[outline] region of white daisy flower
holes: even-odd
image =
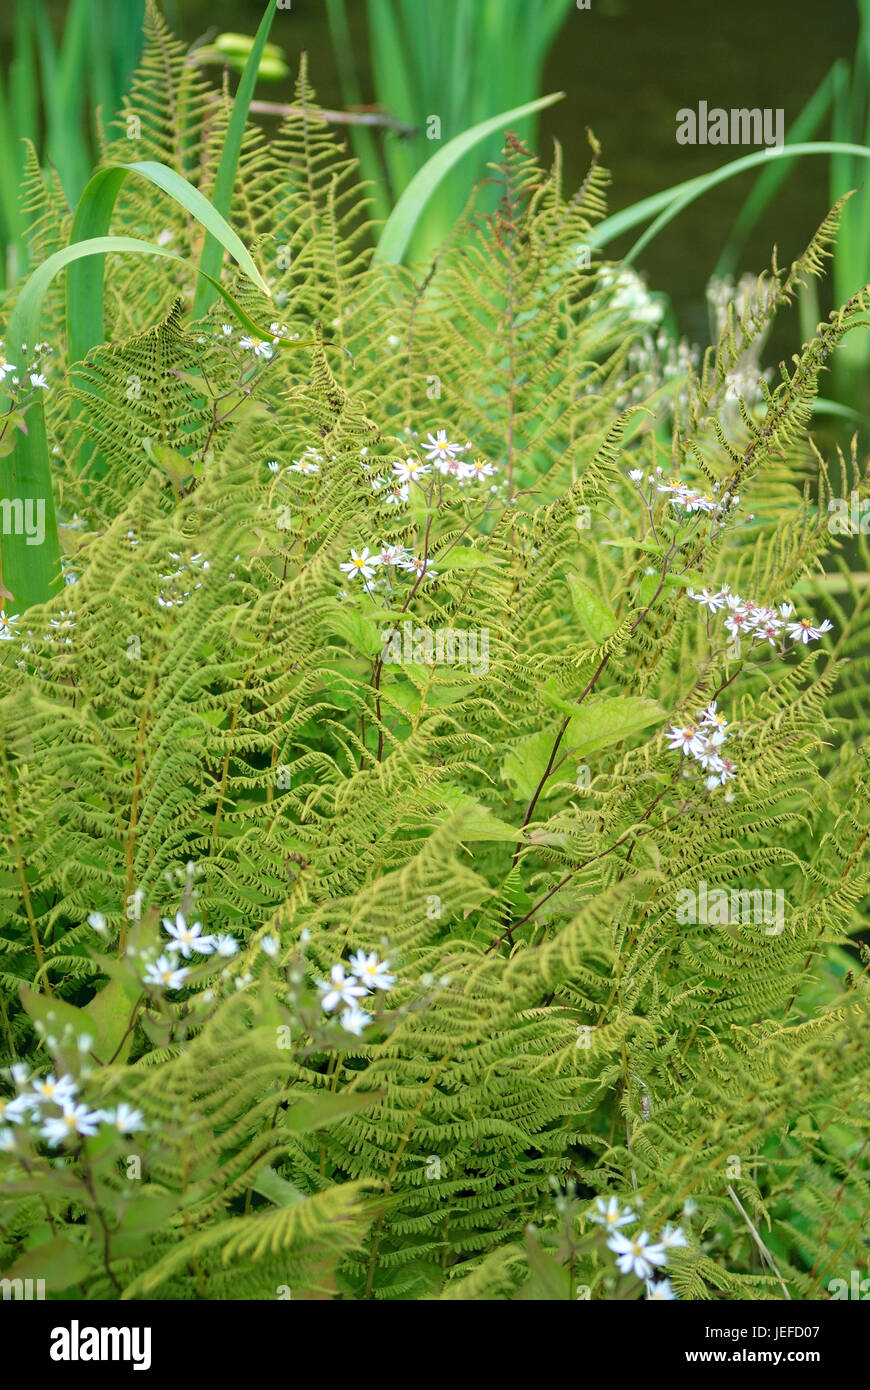
[[[174,924],[167,918],[163,918],[163,925],[169,936],[173,938],[167,949],[172,952],[179,951],[186,959],[190,958],[192,950],[207,956],[215,950],[214,938],[209,935],[202,936],[202,924],[198,922],[188,925],[183,912],[177,911]]]
[[[350,969],[352,974],[363,984],[372,990],[388,991],[395,982],[395,976],[388,973],[389,969],[389,961],[380,962],[376,951],[369,954],[360,949],[356,954],[350,958]]]
[[[368,547],[364,547],[361,553],[352,549],[350,553],[350,560],[339,565],[340,570],[353,578],[358,575],[366,581],[374,577],[375,568],[380,562],[380,558],[370,553]]]
[[[494,465],[486,460],[479,458],[478,459],[460,464],[461,474],[467,479],[471,479],[487,477],[491,477],[495,475],[497,471]]]
[[[409,484],[407,483],[393,485],[383,499],[386,505],[392,505],[399,506],[408,502],[409,498]]]
[[[260,945],[263,952],[269,957],[273,959],[277,957],[279,950],[279,944],[277,940],[274,936],[268,935],[261,940]]]
[[[596,1204],[597,1211],[589,1212],[589,1219],[610,1229],[614,1230],[638,1220],[635,1213],[628,1208],[622,1208],[615,1196],[607,1200],[602,1197],[598,1197]]]
[[[252,351],[255,356],[267,359],[271,358],[273,354],[272,349],[266,342],[260,339],[249,335],[241,336],[239,341],[242,348]]]
[[[401,562],[399,567],[406,571],[413,572],[419,576],[426,575],[433,577],[437,576],[438,571],[431,568],[431,561],[423,557],[416,557],[409,554],[405,560]]]
[[[238,945],[234,937],[229,934],[222,934],[214,936],[215,947],[216,953],[222,957],[230,957],[236,954],[238,950]]]
[[[410,457],[403,461],[393,463],[393,471],[400,483],[408,483],[416,480],[431,473],[431,467],[427,464]]]
[[[448,440],[446,430],[440,430],[434,435],[430,432],[422,447],[427,459],[439,466],[443,465],[463,451],[463,446],[457,443],[453,443]]]
[[[717,708],[717,703],[714,699],[699,716],[700,723],[708,727],[719,730],[724,730],[727,726],[727,721],[724,716]]]
[[[152,983],[173,990],[180,989],[190,971],[188,967],[177,968],[175,960],[167,954],[163,954],[154,962],[148,965],[144,977],[145,983]]]
[[[30,1104],[54,1103],[62,1106],[70,1104],[74,1101],[77,1088],[73,1078],[66,1075],[57,1080],[52,1073],[43,1078],[35,1078],[32,1082],[32,1095],[27,1096]]]
[[[125,1102],[121,1102],[115,1109],[103,1110],[100,1114],[103,1121],[116,1129],[123,1135],[128,1135],[145,1128],[145,1119],[141,1112],[135,1109]]]
[[[92,1136],[96,1133],[101,1116],[99,1111],[89,1111],[84,1104],[65,1106],[60,1117],[46,1119],[40,1130],[41,1136],[47,1140],[50,1147],[56,1147],[65,1140],[75,1135]]]
[[[672,740],[668,745],[669,751],[681,751],[685,754],[695,756],[702,746],[702,740],[698,729],[693,726],[680,727],[671,725],[666,736]]]
[[[655,1282],[647,1282],[646,1288],[648,1301],[669,1301],[676,1300],[677,1297],[668,1278]]]
[[[713,613],[726,606],[726,594],[722,591],[712,592],[705,588],[697,592],[691,589],[686,590],[688,598],[699,603]]]
[[[49,384],[43,374],[37,373],[30,373],[30,382],[33,387],[46,390],[49,389]]]
[[[325,1012],[332,1013],[341,1003],[352,1009],[357,999],[364,997],[367,991],[354,977],[347,978],[343,965],[339,963],[333,966],[328,980],[316,981],[317,989],[322,994],[321,1005]]]
[[[8,362],[4,356],[0,353],[0,381],[3,381],[7,375],[17,370],[15,365]]]
[[[19,615],[11,615],[7,616],[4,611],[0,611],[0,641],[5,640],[11,640],[16,636],[15,625],[21,621]]]
[[[667,1224],[661,1234],[660,1239],[661,1244],[665,1249],[674,1248],[688,1248],[688,1241],[681,1227],[673,1227]]]
[[[627,1238],[618,1232],[614,1233],[607,1243],[609,1249],[617,1255],[616,1265],[622,1274],[634,1273],[638,1279],[647,1280],[653,1274],[655,1267],[665,1264],[667,1260],[667,1252],[662,1245],[650,1244],[650,1236],[645,1230],[631,1238]]]
[[[388,565],[397,565],[406,558],[407,554],[406,547],[399,545],[393,545],[386,542],[381,542],[381,546],[379,558],[381,564]]]
[[[643,469],[634,469],[628,471],[628,477],[634,482],[638,484],[642,483],[644,479],[644,474]]]
[[[364,1028],[372,1021],[372,1016],[361,1009],[358,1005],[354,1004],[342,1012],[340,1022],[343,1029],[357,1037],[361,1036]]]

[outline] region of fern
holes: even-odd
[[[67,368],[60,302],[49,301],[52,387],[47,406],[69,587],[10,625],[0,670],[0,1030],[10,1064],[0,1239],[9,1273],[48,1212],[56,1235],[52,1290],[93,1298],[499,1298],[640,1296],[643,1281],[619,1278],[590,1204],[598,1198],[641,1204],[650,1231],[682,1221],[688,1243],[670,1255],[674,1290],[684,1298],[826,1298],[830,1280],[867,1263],[868,858],[866,539],[857,571],[828,523],[832,501],[868,489],[854,455],[826,461],[808,436],[820,372],[868,307],[868,289],[852,297],[771,381],[735,403],[733,385],[777,309],[825,265],[839,209],[789,270],[774,267],[728,312],[704,361],[670,370],[647,328],[656,308],[641,284],[584,253],[608,186],[596,143],[582,189],[565,193],[559,150],[548,171],[510,134],[493,173],[499,207],[480,217],[473,202],[431,264],[411,269],[374,265],[356,167],[322,121],[303,65],[292,115],[273,139],[247,132],[229,219],[263,266],[272,301],[236,278],[231,290],[265,335],[259,343],[213,311],[191,322],[188,287],[168,270],[113,260],[105,297],[110,340]],[[209,92],[151,6],[143,65],[105,163],[146,157],[167,163],[209,192],[228,114],[227,92]],[[788,601],[834,626],[812,645],[734,643],[692,594],[725,586],[769,609]],[[59,1167],[33,1112],[12,1096],[49,1068],[73,1077],[90,1113],[111,1105],[115,1119],[65,1142]],[[664,736],[715,700],[735,733],[737,778],[712,790]],[[371,1020],[351,1031],[322,1007],[325,977],[353,951],[378,952],[396,978],[361,1001]],[[165,239],[195,262],[198,234],[178,206],[131,182],[118,200],[115,231]],[[681,921],[679,902],[703,890],[781,894],[781,920]],[[186,974],[173,986],[158,983],[176,912],[237,952],[173,960]],[[54,248],[58,190],[30,159],[28,206],[40,255]],[[673,476],[732,505],[681,515],[656,482]],[[431,660],[447,632],[466,637],[465,657]],[[278,334],[309,345],[286,355],[269,346]],[[352,573],[366,546],[385,562]],[[427,434],[453,442],[439,461]],[[125,1135],[119,1104],[141,1121]]]

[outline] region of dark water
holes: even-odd
[[[855,0],[592,0],[590,11],[571,11],[548,62],[544,91],[563,90],[566,99],[543,114],[539,149],[549,152],[554,137],[561,141],[571,182],[582,179],[587,152],[584,128],[591,125],[603,146],[603,159],[613,173],[612,210],[730,160],[747,151],[676,144],[676,110],[706,101],[710,106],[784,108],[787,129],[837,57],[852,57],[857,31]],[[682,332],[703,340],[707,326],[704,286],[753,179],[747,174],[705,196],[662,233],[640,260],[652,286],[671,295]],[[829,208],[828,171],[824,158],[803,159],[750,240],[741,269],[762,270],[776,242],[782,263],[797,255]],[[292,0],[292,9],[277,11],[271,38],[283,47],[294,73],[302,50],[308,51],[312,79],[323,106],[341,106],[342,99],[323,0]],[[188,41],[229,29],[253,32],[262,14],[262,0],[164,0],[164,13],[172,28]],[[349,0],[348,7],[365,100],[375,100],[366,53],[365,0]],[[272,100],[290,100],[292,78],[261,85],[257,95]],[[772,345],[777,351],[790,349],[796,328],[782,325]],[[0,21],[0,32],[7,36],[13,19],[7,9]],[[52,7],[59,20],[67,7],[56,0]],[[626,249],[637,232],[612,251]]]

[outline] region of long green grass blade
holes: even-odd
[[[174,170],[153,160],[133,164],[109,166],[95,175],[84,190],[76,212],[70,242],[89,241],[107,234],[116,199],[124,180],[132,174],[140,175],[165,192],[196,218],[217,243],[230,254],[255,285],[268,297],[271,293],[244,244],[223,217],[204,195]],[[67,280],[67,325],[69,362],[81,361],[92,346],[103,341],[103,286],[104,264],[103,259],[92,257],[71,265]],[[200,266],[205,277],[212,274],[206,267]]]
[[[10,611],[21,613],[34,604],[46,601],[61,588],[60,552],[53,496],[50,459],[41,392],[37,392],[26,413],[26,434],[16,430],[13,451],[0,462],[1,491],[13,519],[11,534],[6,534],[6,517],[4,512],[4,533],[0,542],[0,575],[4,586],[11,594]],[[130,237],[103,236],[76,242],[53,254],[31,274],[16,302],[7,331],[7,355],[25,378],[23,345],[38,342],[44,299],[54,278],[65,269],[69,272],[80,262],[92,260],[103,266],[106,254],[130,252],[174,260],[200,274],[207,273],[188,260],[152,242]],[[211,280],[215,290],[244,325],[261,337],[263,332],[218,280]],[[0,415],[10,409],[9,397],[0,402]],[[38,518],[40,535],[38,541],[30,522]],[[288,341],[279,345],[295,348],[302,345]],[[27,519],[30,536],[19,519]]]
[[[212,197],[213,210],[224,219],[229,214],[245,127],[263,52],[277,7],[277,0],[268,0],[266,10],[258,29],[237,90],[222,152]],[[198,319],[205,315],[214,300],[213,280],[219,277],[225,241],[209,228],[204,243],[201,259],[202,277],[198,283],[194,299],[193,316]]]
[[[403,259],[415,228],[433,194],[455,166],[476,144],[504,128],[506,124],[541,110],[562,99],[565,93],[554,93],[504,112],[480,123],[451,140],[420,169],[404,191],[384,227],[375,253],[375,260],[382,263],[400,264]]]
[[[691,179],[644,200],[603,221],[590,235],[590,241],[596,248],[602,248],[633,227],[645,221],[655,210],[664,209],[652,225],[632,247],[625,259],[626,264],[633,261],[658,232],[695,199],[719,184],[771,160],[814,154],[848,153],[862,159],[870,158],[870,147],[836,142],[811,142],[766,149],[742,157],[704,175]]]

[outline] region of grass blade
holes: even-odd
[[[213,209],[224,219],[229,213],[246,122],[263,52],[277,7],[277,0],[268,0],[266,11],[259,26],[236,93],[223,147],[212,198]],[[209,229],[204,242],[200,264],[203,274],[197,285],[193,309],[194,318],[202,318],[214,301],[213,279],[219,277],[225,243]]]
[[[375,254],[375,260],[382,263],[401,263],[415,228],[433,194],[455,166],[476,144],[504,128],[506,124],[546,108],[562,98],[565,93],[554,93],[504,112],[478,124],[451,140],[420,169],[405,189],[384,227]]]

